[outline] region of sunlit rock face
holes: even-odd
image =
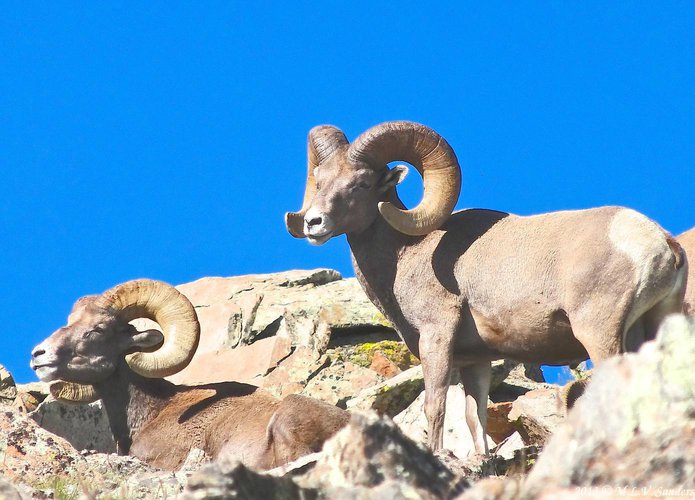
[[[673,314],[665,320],[655,341],[645,344],[639,352],[608,360],[596,369],[584,395],[578,400],[565,425],[561,426],[549,442],[529,477],[524,490],[532,497],[550,486],[561,488],[600,485],[635,488],[648,494],[662,495],[670,491],[695,491],[695,371],[692,366],[695,355],[695,319]]]

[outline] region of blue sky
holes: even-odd
[[[64,322],[72,304],[80,296],[101,291],[132,278],[151,277],[177,284],[203,277],[279,271],[294,268],[333,267],[351,277],[349,250],[343,236],[318,249],[287,235],[282,213],[299,208],[304,187],[307,130],[320,123],[336,124],[352,139],[372,125],[397,118],[418,121],[437,129],[452,144],[463,166],[463,187],[458,207],[484,207],[524,214],[610,204],[625,205],[645,213],[676,234],[695,225],[695,11],[689,2],[516,2],[512,3],[344,2],[142,2],[22,4],[5,4],[0,21],[0,297],[5,315],[0,360],[21,383],[36,379],[28,367],[30,349]],[[408,202],[416,203],[421,192],[418,175],[410,175],[401,191]]]

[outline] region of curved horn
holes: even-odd
[[[348,144],[346,137],[338,128],[328,125],[323,125],[312,128],[308,137],[308,168],[305,192],[302,208],[297,212],[289,212],[285,214],[285,221],[288,232],[293,236],[297,238],[304,238],[304,218],[310,206],[317,189],[313,170],[329,157],[340,147]]]
[[[49,384],[49,390],[52,396],[63,401],[78,403],[90,403],[96,401],[99,397],[93,385],[68,382],[59,380]]]
[[[160,281],[141,279],[124,283],[104,292],[99,299],[105,307],[109,307],[126,322],[139,318],[148,318],[158,323],[164,336],[164,341],[161,347],[153,352],[137,352],[126,355],[126,360],[132,370],[145,377],[165,377],[178,372],[188,365],[197,348],[200,334],[200,325],[194,308],[188,299],[172,286]]]
[[[350,160],[364,162],[377,168],[397,160],[405,161],[415,166],[422,175],[424,184],[424,193],[422,201],[412,210],[402,210],[387,202],[380,202],[379,210],[387,222],[398,231],[413,236],[424,235],[440,227],[452,212],[459,196],[461,184],[461,172],[455,153],[446,140],[433,130],[423,125],[405,121],[396,121],[383,123],[371,128],[359,136],[351,145],[348,153]]]

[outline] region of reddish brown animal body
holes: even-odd
[[[268,469],[320,450],[325,440],[348,422],[347,412],[328,404],[302,396],[291,396],[280,400],[254,386],[232,382],[193,386],[179,386],[160,378],[179,371],[188,364],[198,343],[199,326],[196,314],[190,302],[174,288],[164,283],[148,280],[137,280],[120,285],[100,295],[82,298],[75,304],[66,327],[62,327],[33,350],[31,364],[41,379],[52,383],[51,392],[60,399],[76,402],[85,402],[102,399],[119,453],[132,455],[162,469],[175,470],[182,465],[192,449],[197,448],[213,459],[224,458],[236,459],[255,469]],[[137,317],[147,317],[159,323],[163,330],[138,331],[129,322]]]

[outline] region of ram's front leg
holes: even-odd
[[[476,453],[488,455],[489,451],[487,441],[487,404],[491,380],[491,363],[488,361],[464,366],[460,368],[460,375],[465,394],[465,418],[472,437],[475,450]]]
[[[447,393],[450,382],[450,374],[452,366],[452,349],[453,343],[451,337],[442,335],[436,337],[427,335],[427,331],[421,334],[419,345],[420,357],[424,376],[425,396],[424,409],[428,424],[428,445],[433,452],[443,448],[443,432]]]

